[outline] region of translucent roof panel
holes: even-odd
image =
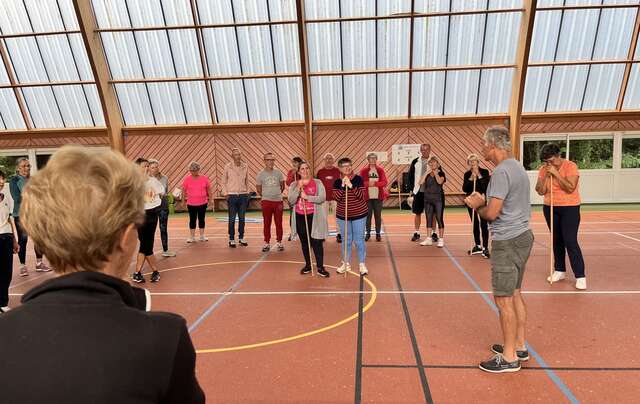
[[[26,127],[21,115],[13,90],[4,88],[0,89],[0,128],[9,130],[16,129],[25,129]]]
[[[322,76],[320,77],[310,77],[311,88],[313,119],[321,120],[326,119],[343,119],[343,97],[342,86],[343,78],[339,76]]]
[[[377,111],[377,100],[376,83],[379,75],[373,74],[369,75],[344,76],[344,96],[345,118],[349,119],[360,118],[375,118]]]
[[[444,96],[445,72],[419,72],[413,74],[412,83],[413,88],[412,93],[413,98],[412,103],[412,116],[421,116],[442,115],[444,112],[443,108],[444,104]]]
[[[632,68],[627,88],[625,95],[625,101],[624,99],[623,109],[640,109],[640,64],[637,63],[632,66]]]
[[[415,11],[423,13],[445,12],[452,11],[469,11],[493,9],[520,8],[522,7],[522,0],[415,0]]]
[[[250,1],[242,0],[196,0],[198,11],[201,24],[226,24],[235,22],[240,23],[274,21],[289,21],[296,20],[296,4],[295,0],[254,0]]]
[[[378,97],[377,101],[379,117],[404,117],[408,115],[408,101],[409,73],[399,73],[397,74],[378,74],[378,87],[377,91]]]

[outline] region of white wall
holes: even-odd
[[[600,132],[594,133],[548,134],[528,134],[523,136],[520,150],[523,150],[523,144],[525,140],[536,140],[565,138],[570,139],[576,137],[583,138],[588,137],[599,138],[614,136],[613,169],[580,170],[580,178],[579,182],[581,199],[583,203],[607,203],[640,202],[640,169],[621,169],[621,162],[622,140],[623,136],[638,137],[638,132]],[[536,193],[535,188],[537,177],[537,171],[528,171],[531,184],[531,204],[542,204],[542,197]]]

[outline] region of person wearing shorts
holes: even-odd
[[[525,344],[526,309],[521,291],[526,266],[533,245],[534,237],[529,225],[531,214],[529,178],[521,163],[512,157],[509,131],[502,127],[492,127],[485,132],[482,152],[486,160],[491,161],[496,166],[488,186],[485,199],[479,192],[472,193],[464,202],[471,208],[475,209],[480,217],[490,222],[490,230],[492,237],[491,263],[493,296],[498,308],[503,336],[503,344],[494,344],[489,348],[496,354],[490,359],[479,364],[480,369],[492,373],[515,372],[521,369],[520,362],[530,359]]]

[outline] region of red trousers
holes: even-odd
[[[275,222],[276,230],[276,236],[277,242],[281,242],[283,238],[283,202],[268,201],[262,200],[261,203],[263,218],[263,225],[264,239],[265,243],[270,243],[271,237],[271,229],[272,217]]]

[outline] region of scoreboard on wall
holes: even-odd
[[[397,165],[406,165],[411,164],[412,160],[420,155],[420,144],[394,144],[392,147],[392,164]]]

